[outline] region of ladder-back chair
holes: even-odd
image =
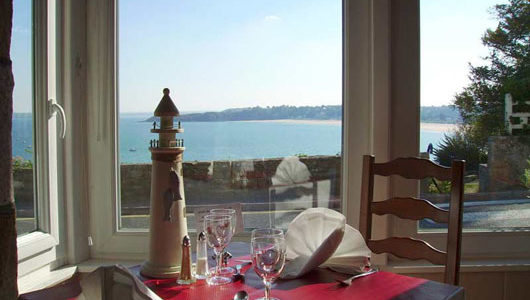
[[[445,272],[444,283],[458,285],[459,276],[461,244],[463,201],[463,181],[465,162],[454,160],[451,167],[444,167],[434,163],[427,159],[413,158],[400,158],[384,163],[375,163],[374,156],[364,154],[363,165],[361,200],[360,231],[370,249],[375,253],[389,253],[399,257],[413,260],[424,259],[434,264],[445,265]],[[374,175],[386,176],[397,175],[409,179],[421,179],[430,177],[445,181],[451,181],[451,189],[449,210],[441,209],[427,200],[411,197],[395,197],[382,201],[373,202]],[[381,215],[391,214],[403,219],[419,220],[428,218],[436,222],[448,224],[447,247],[445,252],[431,246],[425,241],[408,237],[391,237],[380,240],[372,240],[371,234],[372,224],[372,214]]]

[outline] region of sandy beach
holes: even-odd
[[[276,120],[256,120],[240,121],[243,122],[266,122],[271,123],[269,122],[280,123],[285,123],[304,124],[313,124],[334,125],[339,125],[341,124],[341,120],[309,120],[289,119],[278,119]]]
[[[438,132],[455,132],[459,125],[455,124],[433,123],[420,123],[420,126],[421,130],[427,131]]]
[[[271,122],[284,123],[305,124],[312,124],[335,125],[340,125],[342,120],[309,120],[287,119],[280,119],[278,120],[259,120],[241,121],[244,122]],[[438,132],[453,132],[458,128],[457,124],[432,123],[421,123],[420,126],[421,130],[427,131]]]

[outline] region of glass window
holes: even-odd
[[[302,210],[311,207],[327,207],[341,211],[342,93],[342,46],[341,1],[256,2],[225,1],[212,3],[128,1],[119,6],[119,81],[119,108],[120,228],[148,228],[151,187],[151,147],[160,147],[158,134],[150,132],[153,127],[160,128],[160,121],[152,115],[162,96],[162,88],[171,88],[170,96],[180,112],[173,125],[184,130],[176,135],[179,140],[174,146],[183,146],[183,174],[188,217],[188,229],[196,228],[192,213],[195,206],[238,202],[242,205],[245,229],[268,226],[285,227]]]
[[[527,26],[519,28],[518,24],[527,22],[530,7],[523,1],[490,1],[421,1],[421,146],[420,152],[443,165],[450,166],[451,159],[465,159],[466,164],[463,226],[465,230],[502,231],[528,229],[530,213],[530,108],[530,91],[528,87],[528,54],[529,46]],[[421,196],[447,208],[449,183],[426,179],[421,182]],[[423,220],[419,226],[424,232],[444,227],[429,220]]]
[[[22,0],[14,1],[13,24],[12,30],[11,51],[12,62],[15,85],[13,93],[12,153],[13,159],[13,181],[14,195],[17,213],[17,231],[19,235],[33,231],[37,229],[36,216],[35,193],[34,184],[35,180],[34,169],[35,164],[34,133],[33,88],[33,60],[32,37],[32,0]]]

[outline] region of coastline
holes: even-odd
[[[454,123],[450,124],[444,123],[426,123],[422,122],[421,124],[420,122],[420,130],[424,131],[437,132],[445,132],[450,133],[455,132],[458,127],[458,124],[454,124]]]
[[[273,120],[252,120],[232,121],[235,122],[247,122],[268,123],[283,123],[302,124],[309,124],[330,125],[341,125],[342,120],[321,120],[301,119],[277,119]]]
[[[310,120],[288,119],[280,119],[276,120],[258,120],[236,121],[237,122],[260,122],[258,123],[267,122],[281,123],[304,124],[327,125],[341,125],[342,120]],[[420,130],[434,132],[453,132],[457,129],[458,125],[457,124],[437,123],[429,123],[421,122],[420,125]]]

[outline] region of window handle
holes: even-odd
[[[59,104],[53,99],[49,99],[48,102],[48,118],[49,118],[53,117],[56,112],[58,112],[60,116],[59,120],[61,121],[61,132],[60,136],[63,140],[64,139],[66,134],[66,116],[63,107]]]

